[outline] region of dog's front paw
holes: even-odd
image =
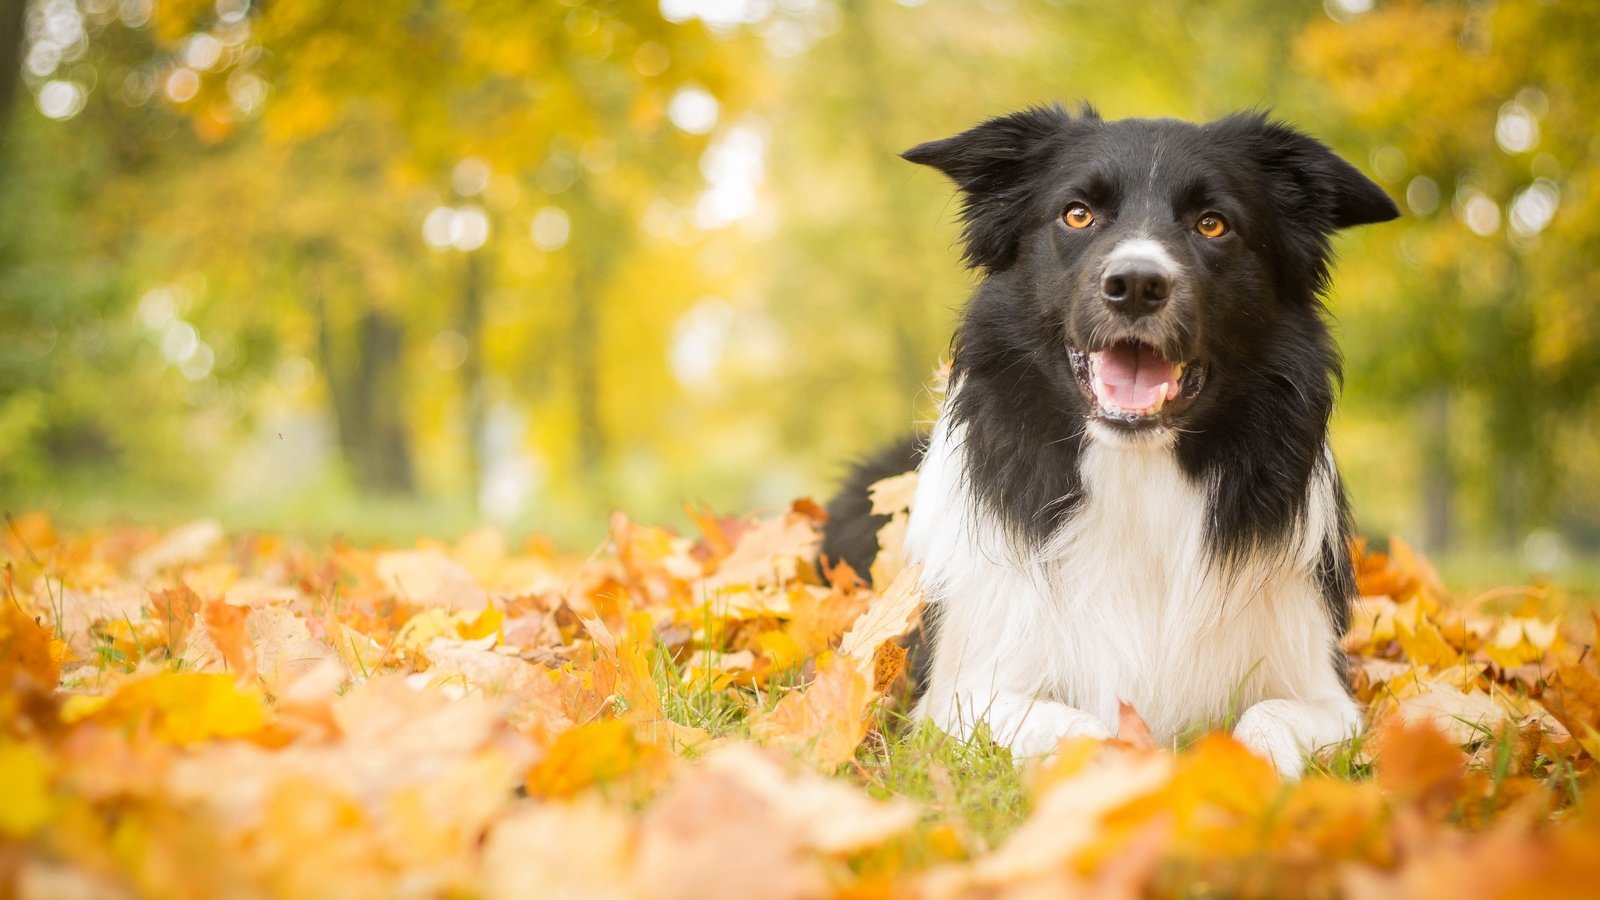
[[[1100,739],[1111,738],[1111,732],[1098,718],[1059,702],[1034,699],[1021,708],[1005,710],[1002,714],[991,714],[991,731],[996,740],[1010,747],[1014,760],[1042,757],[1053,753],[1063,738],[1084,736]]]
[[[1301,704],[1281,699],[1268,699],[1253,705],[1242,715],[1233,732],[1235,738],[1256,754],[1272,762],[1280,774],[1286,778],[1298,778],[1304,771],[1306,754],[1313,746]]]

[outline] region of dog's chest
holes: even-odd
[[[1303,643],[1296,631],[1316,627],[1305,615],[1319,608],[1308,572],[1293,549],[1228,569],[1212,559],[1206,541],[1207,500],[1204,488],[1185,476],[1169,448],[1127,448],[1090,444],[1079,461],[1086,495],[1052,541],[1040,551],[1021,548],[970,496],[959,435],[938,428],[924,468],[908,540],[910,551],[925,561],[926,580],[942,609],[940,641],[960,642],[937,656],[934,680],[982,679],[991,671],[1000,683],[1030,683],[1040,696],[1063,702],[1096,716],[1114,730],[1120,701],[1133,705],[1162,740],[1197,724],[1215,723],[1260,698],[1285,666],[1283,655]]]

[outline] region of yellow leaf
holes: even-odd
[[[756,645],[761,652],[771,663],[773,669],[785,670],[799,663],[806,655],[806,651],[788,631],[764,631],[756,637]]]
[[[492,603],[483,608],[479,614],[465,622],[458,622],[456,629],[461,638],[469,640],[487,637],[493,635],[498,643],[503,637],[504,614]]]
[[[1419,620],[1414,627],[1397,618],[1395,623],[1397,639],[1408,658],[1415,664],[1443,668],[1457,664],[1460,660],[1460,654],[1448,643],[1435,625],[1426,619]]]
[[[125,685],[109,698],[91,706],[70,706],[63,708],[63,718],[69,721],[87,718],[106,724],[133,729],[148,726],[155,737],[174,743],[185,744],[216,738],[246,737],[260,732],[267,723],[267,713],[262,696],[254,689],[240,687],[232,676],[218,673],[169,673],[155,675]]]
[[[394,649],[408,660],[414,662],[425,660],[427,648],[435,638],[456,637],[458,621],[443,609],[433,608],[421,611],[406,621],[395,638]]]
[[[631,724],[621,720],[610,719],[589,723],[563,732],[555,739],[546,756],[530,769],[525,783],[529,794],[544,798],[566,798],[595,785],[620,784],[626,789],[637,791],[652,788],[663,778],[670,764],[670,758],[666,752],[653,744],[639,741]]]
[[[37,746],[0,741],[0,797],[5,798],[0,804],[0,834],[14,838],[25,837],[51,819],[55,804],[50,791],[50,770],[49,759]]]

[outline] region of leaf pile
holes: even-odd
[[[587,560],[565,559],[537,540],[512,548],[493,530],[397,550],[302,545],[269,535],[231,535],[204,521],[165,533],[128,528],[65,534],[40,515],[10,520],[0,546],[0,896],[305,896],[662,897],[1303,895],[1307,896],[1571,896],[1600,881],[1600,816],[1586,803],[1600,756],[1600,675],[1591,614],[1558,618],[1538,590],[1453,602],[1426,563],[1395,541],[1387,555],[1356,548],[1361,599],[1346,643],[1356,693],[1372,712],[1369,737],[1329,750],[1304,780],[1289,785],[1220,730],[1176,749],[1155,747],[1132,709],[1116,741],[1068,740],[1051,761],[1021,771],[981,735],[968,745],[909,723],[901,690],[905,634],[921,601],[896,548],[911,485],[890,480],[876,490],[878,509],[892,513],[873,590],[844,568],[827,585],[812,566],[822,511],[803,500],[779,516],[742,520],[694,510],[695,539],[614,516],[606,546]]]

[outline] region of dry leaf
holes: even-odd
[[[854,756],[855,750],[869,730],[868,707],[876,699],[861,664],[852,658],[830,653],[818,658],[814,679],[802,689],[788,694],[769,713],[757,717],[752,725],[752,734],[763,740],[777,742],[793,749],[821,771],[831,771]]]
[[[907,633],[923,601],[922,594],[918,587],[921,573],[921,565],[913,565],[903,570],[868,607],[866,611],[844,636],[840,646],[840,653],[854,659],[863,665],[870,664],[879,646],[884,642],[898,638]]]

